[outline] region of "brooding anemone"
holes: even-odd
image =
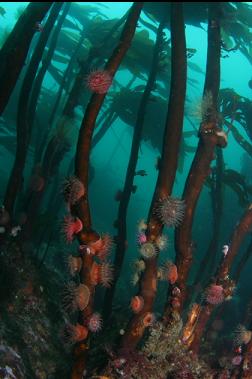
[[[135,272],[132,276],[131,281],[130,281],[133,286],[136,286],[139,281],[140,277],[138,272]]]
[[[102,318],[100,314],[98,313],[93,313],[90,317],[87,322],[88,329],[92,332],[95,333],[99,332],[102,328]]]
[[[101,249],[97,252],[97,256],[102,260],[106,258],[109,252],[113,247],[114,241],[113,243],[113,238],[108,234],[107,233],[103,233],[101,237],[103,243]]]
[[[80,272],[82,265],[82,259],[79,257],[77,257],[70,255],[67,260],[68,265],[68,269],[70,273],[71,276],[75,276],[76,274]]]
[[[167,247],[168,239],[165,235],[161,235],[157,237],[156,241],[155,241],[157,246],[159,250],[163,250]]]
[[[139,251],[140,251],[140,253],[145,259],[149,259],[154,257],[155,256],[157,252],[156,248],[154,244],[150,242],[145,242],[147,243],[142,244]]]
[[[90,271],[90,276],[92,284],[95,285],[100,284],[105,287],[109,288],[111,285],[113,281],[113,273],[114,269],[113,268],[108,262],[104,262],[100,264],[98,264],[95,262],[93,262],[92,267]]]
[[[108,234],[102,234],[101,237],[94,242],[89,243],[88,247],[89,247],[91,254],[98,256],[99,259],[104,260],[107,256],[110,250],[112,249],[113,245],[113,241],[112,237]]]
[[[138,224],[138,232],[140,233],[146,230],[147,228],[147,222],[146,224],[145,220],[141,219]]]
[[[252,336],[252,332],[251,331],[246,329],[244,325],[239,324],[234,332],[235,333],[235,337],[234,339],[235,345],[239,345],[238,346],[243,344],[247,345],[250,341]]]
[[[221,304],[224,300],[225,299],[224,294],[224,290],[222,286],[221,285],[213,284],[207,288],[205,296],[207,303],[214,305],[216,305]]]
[[[77,323],[76,325],[68,324],[65,329],[64,334],[64,338],[69,345],[75,344],[75,343],[86,339],[88,335],[88,328]]]
[[[166,280],[173,284],[177,281],[178,277],[177,266],[173,263],[169,261],[166,262],[161,265],[161,266],[158,270],[158,278],[161,280],[166,281]]]
[[[145,270],[146,266],[146,265],[144,261],[145,260],[140,259],[138,260],[136,260],[133,265],[134,265],[134,269],[135,269],[138,274],[139,272],[139,274]]]
[[[179,226],[183,219],[185,211],[185,201],[177,198],[167,197],[167,198],[159,201],[155,209],[155,212],[163,224],[169,227],[175,227]]]
[[[137,314],[138,313],[143,309],[144,304],[144,300],[142,296],[134,296],[131,300],[130,306],[133,312]]]
[[[112,78],[109,72],[104,70],[98,70],[90,73],[87,78],[87,85],[88,89],[98,94],[105,94],[108,90],[112,83]]]
[[[0,208],[0,225],[3,226],[4,226],[8,224],[10,220],[10,216],[8,212],[6,211],[4,206],[3,206],[1,207]]]
[[[64,183],[63,186],[63,191],[64,198],[67,203],[71,205],[74,205],[80,198],[84,196],[85,192],[85,189],[83,184],[77,177],[73,176],[67,178]]]
[[[211,92],[209,91],[208,91],[204,94],[203,98],[198,101],[193,105],[193,110],[192,108],[189,112],[191,117],[198,119],[198,121],[205,121],[208,116],[213,112],[213,96]]]
[[[138,233],[137,236],[137,243],[138,245],[142,245],[142,244],[147,242],[147,237],[145,233]]]
[[[146,312],[143,316],[141,320],[141,322],[144,327],[148,327],[152,325],[153,325],[154,321],[155,323],[155,318],[154,314],[150,312]]]
[[[100,266],[100,281],[102,285],[103,286],[109,288],[111,285],[112,284],[114,275],[113,276],[114,268],[107,262],[103,262]]]
[[[68,283],[64,291],[63,298],[63,306],[66,311],[68,311],[73,312],[78,310],[83,311],[87,306],[89,302],[90,296],[90,291],[88,287],[86,285],[82,284],[76,287],[75,283],[73,282],[69,282],[71,283]]]
[[[76,234],[77,234],[81,231],[83,226],[81,220],[78,218],[77,217],[75,218],[70,215],[68,215],[64,217],[63,224],[63,232],[67,243],[71,243],[73,240]]]

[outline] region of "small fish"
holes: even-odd
[[[115,220],[113,224],[113,227],[117,229],[119,225],[119,224],[118,220]]]
[[[124,358],[117,358],[115,359],[114,359],[112,363],[113,365],[116,369],[120,369],[126,362],[126,359]]]
[[[91,255],[92,253],[91,249],[89,247],[85,245],[80,245],[79,247],[79,251],[86,252],[87,255]]]
[[[156,159],[155,168],[158,170],[160,170],[161,164],[161,158],[159,155]]]
[[[135,172],[135,176],[139,175],[140,176],[147,176],[147,174],[145,170],[139,170]]]
[[[132,190],[131,190],[133,194],[135,194],[137,189],[137,187],[138,186],[134,185],[132,186]]]
[[[3,18],[5,16],[6,12],[4,8],[2,7],[0,7],[0,14]]]
[[[150,96],[149,99],[149,101],[156,102],[157,101],[156,97],[152,96]]]
[[[235,348],[234,352],[235,350],[235,353],[241,353],[242,351],[242,347],[241,346],[237,346],[239,347]]]
[[[224,257],[226,257],[228,253],[229,247],[228,245],[224,245],[222,249],[222,254],[223,252]]]
[[[210,24],[210,28],[217,28],[218,25],[216,20],[211,20]]]
[[[252,79],[250,79],[248,83],[249,88],[252,89]]]
[[[118,190],[115,195],[114,197],[115,201],[121,201],[122,200],[122,196],[123,194],[122,190]]]
[[[196,49],[192,48],[188,48],[186,49],[187,53],[187,57],[188,59],[194,56],[194,54],[198,51]]]
[[[43,31],[43,27],[41,23],[40,22],[36,22],[35,25],[35,30],[39,32],[42,32]]]
[[[188,51],[186,52],[195,53],[198,51],[194,48],[187,48],[186,50]]]
[[[12,228],[10,234],[11,236],[16,237],[21,230],[21,227],[20,226],[16,226]]]

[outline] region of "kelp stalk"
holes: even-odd
[[[219,10],[220,4],[217,3],[209,7],[208,38],[208,43],[207,62],[203,101],[210,97],[210,103],[208,107],[207,112],[204,116],[199,131],[199,143],[185,185],[183,196],[186,205],[184,218],[182,224],[176,229],[175,236],[176,262],[178,273],[178,279],[176,284],[180,290],[180,306],[176,303],[176,310],[182,312],[184,302],[186,297],[186,283],[191,265],[192,261],[193,242],[191,238],[193,219],[197,203],[205,181],[210,172],[210,165],[214,157],[215,146],[220,146],[222,147],[226,145],[226,141],[218,125],[217,108],[217,101],[220,79],[220,39]],[[172,295],[165,310],[166,319],[172,308]]]
[[[127,212],[130,199],[132,192],[136,169],[143,128],[145,119],[146,109],[152,91],[156,80],[156,76],[158,68],[159,60],[163,42],[163,29],[166,22],[165,19],[159,24],[153,56],[150,73],[140,103],[137,115],[136,123],[134,129],[133,137],[129,161],[128,165],[123,189],[121,195],[116,224],[118,230],[116,243],[115,260],[114,258],[115,276],[112,286],[106,292],[104,300],[104,318],[107,319],[111,312],[113,299],[117,281],[120,276],[126,250],[127,232]]]
[[[106,50],[107,45],[110,43],[112,36],[126,19],[129,12],[128,10],[125,15],[120,19],[114,25],[108,32],[103,39],[99,45],[100,46],[91,46],[87,59],[84,61],[79,61],[80,68],[73,85],[63,110],[63,115],[71,118],[74,117],[74,110],[78,103],[80,95],[83,85],[83,78],[87,75],[90,70],[93,60],[97,57],[96,65],[100,65],[103,60],[101,56],[100,52]]]
[[[65,19],[69,10],[71,4],[70,2],[65,4],[64,8],[62,13],[58,19],[57,24],[54,29],[52,35],[50,39],[50,45],[47,52],[46,56],[42,60],[42,64],[38,72],[35,80],[33,86],[30,100],[28,116],[29,120],[29,124],[32,126],[35,116],[38,99],[41,89],[42,84],[44,79],[44,77],[53,57],[54,52],[57,44],[58,37]]]
[[[54,175],[57,171],[63,158],[70,148],[69,142],[60,135],[54,134],[50,139],[46,146],[43,158],[42,163],[36,165],[34,170],[36,174],[40,177],[43,183],[42,188],[38,191],[36,190],[31,192],[28,204],[26,206],[25,211],[27,215],[27,220],[25,224],[22,229],[21,237],[23,241],[28,240],[33,236],[33,240],[36,236],[34,233],[34,225],[36,225],[36,221],[40,208],[40,204],[42,203],[47,187],[49,181]]]
[[[238,264],[233,274],[233,279],[234,277],[235,282],[238,282],[242,271],[245,267],[249,259],[251,258],[252,254],[252,236],[250,240],[250,241],[245,253]]]
[[[249,232],[251,232],[252,224],[252,208],[251,204],[235,228],[230,239],[230,242],[227,254],[223,256],[222,261],[216,273],[215,278],[215,283],[223,287],[224,297],[227,298],[231,296],[235,287],[235,282],[230,279],[229,275],[234,259],[239,251],[241,245],[244,239]],[[200,307],[197,318],[197,322],[193,329],[191,338],[188,344],[194,352],[198,352],[202,335],[205,329],[205,327],[210,317],[215,306],[211,304],[207,304]]]
[[[30,3],[17,22],[0,51],[0,84],[1,82],[0,91],[0,115],[2,114],[9,100],[11,94],[15,86],[27,56],[33,36],[37,32],[36,25],[41,22],[52,5],[52,2],[37,2],[35,3]]]
[[[82,31],[81,31],[79,40],[77,45],[74,51],[71,56],[70,60],[65,71],[62,79],[59,86],[59,90],[58,90],[56,99],[52,109],[48,124],[53,126],[54,119],[60,103],[63,92],[64,89],[66,94],[67,92],[68,94],[70,85],[71,85],[73,72],[74,65],[82,45],[85,38],[86,31],[84,27],[83,27]]]
[[[175,178],[178,162],[178,158],[182,132],[186,86],[186,53],[185,30],[183,14],[183,3],[171,3],[171,85],[166,123],[163,141],[163,145],[158,178],[149,213],[147,235],[147,240],[153,242],[161,235],[163,226],[155,211],[157,202],[161,199],[164,199],[171,194]],[[157,256],[145,261],[145,269],[140,280],[139,294],[144,300],[144,304],[143,308],[140,312],[133,316],[128,325],[125,333],[122,339],[122,348],[129,349],[134,349],[142,337],[147,325],[144,321],[145,317],[152,312],[153,303],[155,299],[157,283]]]
[[[16,153],[14,163],[7,186],[4,202],[4,206],[11,216],[13,212],[17,194],[20,189],[22,183],[23,175],[31,132],[31,125],[29,125],[28,112],[29,97],[39,64],[41,60],[46,44],[52,28],[57,18],[59,11],[63,4],[59,2],[54,4],[39,39],[34,51],[29,65],[26,72],[22,85],[19,97],[17,120],[17,142]]]
[[[81,181],[86,189],[86,193],[72,210],[73,214],[79,217],[83,225],[83,229],[78,235],[80,244],[84,245],[90,242],[99,239],[99,235],[91,230],[91,220],[90,211],[87,193],[88,185],[89,163],[91,147],[91,143],[97,117],[103,103],[106,94],[93,94],[87,106],[80,130],[77,146],[75,165],[75,174]],[[120,41],[106,64],[105,69],[113,78],[119,66],[131,44],[136,28],[139,17],[143,6],[143,2],[133,3],[128,16],[128,17],[121,34]],[[83,324],[86,317],[92,314],[93,305],[94,289],[90,276],[90,272],[93,262],[93,258],[91,254],[84,253],[82,257],[82,269],[80,273],[80,281],[88,287],[90,292],[90,299],[87,308],[81,312],[79,322]],[[86,366],[87,353],[89,349],[88,344],[82,341],[75,346],[74,353],[74,361],[71,379],[82,379]]]
[[[241,372],[238,378],[245,379],[251,379],[252,375],[252,342],[251,340],[247,346],[246,345],[245,351],[243,354],[243,363],[242,365]]]
[[[213,220],[212,225],[213,229],[212,236],[209,246],[201,263],[196,277],[194,282],[194,286],[199,285],[202,281],[207,270],[208,274],[213,271],[216,261],[216,257],[218,249],[220,234],[221,219],[223,211],[223,173],[224,167],[223,154],[221,149],[217,148],[216,155],[216,168],[212,174],[211,189],[211,198],[213,213]]]

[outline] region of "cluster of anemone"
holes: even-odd
[[[112,357],[110,364],[109,374],[108,378],[120,378],[118,377],[127,378],[135,378],[142,379],[148,376],[149,378],[162,379],[162,377],[158,374],[156,369],[156,365],[150,362],[148,358],[145,354],[138,350],[134,350],[127,348],[122,348],[118,357]]]
[[[156,247],[160,250],[164,250],[166,248],[168,239],[167,238],[165,235],[159,235],[155,241],[155,243]],[[148,242],[146,234],[142,232],[139,232],[137,235],[137,243],[140,247],[144,244]]]
[[[214,376],[209,374],[209,367],[204,362],[199,360],[197,356],[190,353],[187,346],[181,342],[181,333],[183,329],[183,322],[178,312],[174,312],[174,320],[166,325],[159,321],[154,323],[150,328],[149,333],[146,339],[142,350],[148,358],[151,363],[155,365],[155,373],[152,378],[181,378],[185,379],[200,378],[211,378]],[[139,379],[145,378],[145,376],[138,376]]]
[[[157,253],[160,245],[162,250],[165,247],[166,241],[165,237],[160,236],[160,239],[155,242],[148,241],[146,233],[147,225],[144,220],[140,220],[138,226],[137,243],[139,247],[139,251],[141,255],[144,259],[150,259],[156,256]]]
[[[65,288],[64,290],[63,299],[63,306],[66,311],[74,312],[78,310],[83,311],[87,306],[89,302],[90,296],[90,292],[89,288],[85,285],[80,283],[77,287],[74,282],[69,282]]]
[[[85,325],[81,325],[78,323],[74,325],[72,324],[67,324],[65,327],[63,335],[64,341],[65,341],[67,345],[71,345],[86,339],[88,336],[89,331],[95,333],[99,332],[102,328],[103,321],[101,315],[98,313],[93,313],[92,315],[85,320]]]
[[[177,198],[173,198],[169,196],[165,199],[159,201],[156,206],[155,209],[155,213],[158,217],[162,223],[168,227],[176,227],[180,225],[183,220],[185,212],[185,201]]]
[[[92,285],[96,285],[100,284],[105,287],[110,287],[113,280],[113,268],[109,263],[104,261],[113,245],[113,241],[109,234],[102,234],[96,241],[88,243],[84,245],[80,245],[79,254],[90,254],[99,258],[101,264],[94,261],[89,273]],[[89,303],[91,294],[88,286],[82,283],[77,285],[73,282],[69,282],[64,290],[63,299],[63,306],[66,311],[71,312],[79,311],[83,312],[87,307]],[[84,321],[84,325],[76,324],[77,325],[68,324],[65,331],[65,335],[67,335],[68,342],[73,343],[79,342],[87,338],[89,331],[95,333],[100,331],[102,327],[102,319],[100,313],[93,313]],[[74,205],[85,195],[85,188],[78,178],[73,176],[66,179],[63,189],[63,194],[69,210]],[[82,231],[83,225],[80,219],[69,214],[64,217],[62,228],[67,243],[72,243],[77,234]],[[71,276],[75,276],[82,269],[82,260],[81,256],[77,256],[69,255],[67,262],[69,271]],[[97,91],[100,91],[97,86]]]
[[[73,205],[79,201],[85,194],[85,189],[83,184],[78,178],[74,176],[69,176],[65,181],[63,185],[63,195],[65,200],[69,205]]]

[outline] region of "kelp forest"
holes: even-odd
[[[16,3],[0,3],[0,351],[0,379],[7,379],[147,379],[252,379],[252,112],[252,4],[243,2],[140,2],[126,3],[22,2]]]

